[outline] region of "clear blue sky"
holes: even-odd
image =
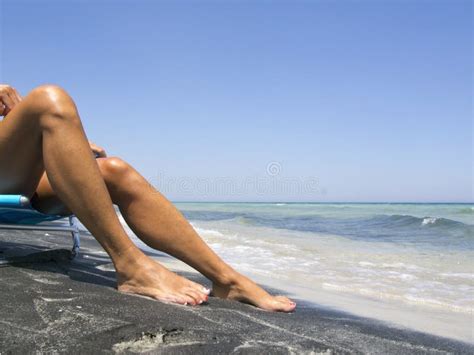
[[[472,162],[473,149],[472,102],[472,2],[455,0],[435,1],[43,1],[1,0],[1,82],[13,85],[24,94],[43,82],[61,85],[75,98],[89,138],[107,149],[109,154],[125,158],[174,200],[410,201],[473,201]]]

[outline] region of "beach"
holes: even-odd
[[[211,298],[207,304],[197,307],[170,305],[140,297],[122,294],[116,291],[114,270],[109,258],[93,238],[83,232],[81,254],[73,261],[69,260],[70,237],[60,233],[1,231],[0,236],[0,256],[13,261],[13,265],[0,267],[2,316],[0,320],[0,354],[31,353],[164,353],[168,354],[245,353],[253,354],[262,353],[293,354],[298,353],[407,353],[473,353],[472,344],[416,331],[371,318],[357,316],[298,299],[298,309],[290,314],[264,312],[248,305]],[[185,276],[210,286],[209,282],[194,272],[181,271],[177,266],[176,271]],[[177,264],[164,254],[156,253],[151,255],[172,268]],[[286,287],[275,289],[264,285],[274,293],[288,293]]]
[[[242,273],[250,275],[259,282],[283,290],[293,296],[313,303],[359,315],[389,322],[416,330],[473,343],[474,275],[474,209],[473,204],[327,203],[177,203],[178,207],[208,244],[225,260]],[[187,271],[193,271],[177,261],[172,267]],[[129,228],[128,233],[145,249],[148,248],[135,237]]]
[[[0,185],[3,227],[0,231],[0,354],[384,354],[474,354],[474,315],[473,72],[473,0],[205,1],[110,1],[0,0]],[[116,263],[122,289],[181,303],[173,304],[117,291]],[[292,311],[288,313],[271,312],[216,296],[251,302],[265,309]],[[46,222],[64,224],[63,228],[34,228]],[[184,259],[190,266],[163,251]],[[192,284],[174,273],[204,286]]]

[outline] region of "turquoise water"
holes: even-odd
[[[243,272],[276,280],[278,284],[310,289],[315,293],[324,290],[376,300],[408,305],[423,309],[439,310],[470,315],[474,308],[474,204],[353,204],[221,203],[182,203],[177,205],[205,240],[227,261]]]
[[[463,251],[467,249],[472,250],[474,234],[474,210],[472,205],[464,204],[288,204],[284,203],[268,204],[250,204],[184,203],[178,205],[189,220],[198,221],[215,221],[228,220],[251,226],[264,226],[272,228],[314,233],[323,233],[339,235],[355,240],[379,242],[407,243],[424,248],[434,249],[438,248]]]

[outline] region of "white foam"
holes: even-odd
[[[368,266],[370,267],[375,266],[377,265],[371,262],[364,261],[360,261],[358,264],[361,266]]]
[[[203,235],[216,237],[220,237],[224,235],[220,232],[216,230],[201,228],[198,227],[192,224],[193,228],[195,229],[198,234]]]
[[[422,222],[422,225],[427,225],[436,223],[436,222],[438,219],[439,218],[431,217],[425,217]]]
[[[400,269],[417,270],[421,270],[421,268],[419,266],[410,264],[406,264],[402,262],[396,262],[394,263],[382,263],[381,266],[383,268],[391,268]]]
[[[452,273],[443,273],[439,274],[439,276],[449,278],[459,278],[463,279],[474,280],[474,273],[454,273],[450,272]]]

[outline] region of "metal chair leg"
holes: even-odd
[[[69,223],[72,228],[73,226],[73,231],[71,231],[73,242],[72,255],[73,259],[75,257],[79,254],[80,244],[80,235],[78,226],[74,216],[69,216]]]

